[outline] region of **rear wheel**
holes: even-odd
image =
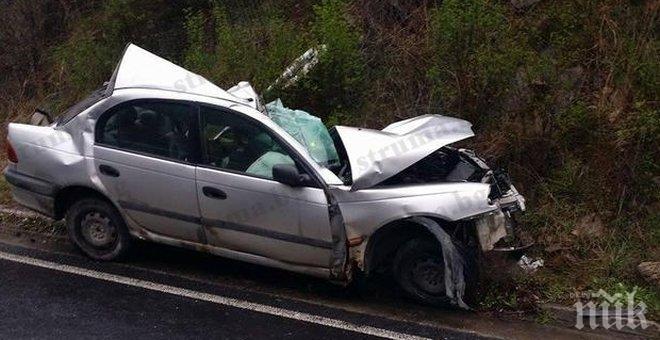
[[[107,261],[119,259],[125,255],[129,248],[131,243],[131,239],[125,224],[119,212],[109,203],[103,200],[95,198],[85,198],[74,203],[68,210],[66,216],[67,227],[70,239],[87,255],[94,259]]]

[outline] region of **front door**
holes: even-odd
[[[291,263],[328,268],[332,247],[327,204],[323,189],[315,187],[292,187],[272,180],[272,166],[283,163],[294,164],[296,157],[262,124],[234,112],[203,106],[200,110],[203,151],[202,162],[197,170],[197,188],[203,224],[210,244],[221,247]]]
[[[95,165],[100,180],[131,220],[148,230],[161,235],[194,242],[203,242],[195,179],[195,161],[198,151],[198,132],[196,106],[183,102],[151,100],[138,100],[120,104],[102,115],[97,122],[94,151]]]

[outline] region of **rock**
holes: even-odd
[[[646,281],[659,287],[660,287],[660,262],[641,262],[637,267],[640,274]]]
[[[603,235],[604,229],[604,225],[602,221],[598,215],[594,213],[585,216],[578,221],[575,229],[571,233],[576,236],[580,237],[582,236],[595,237],[599,237]]]

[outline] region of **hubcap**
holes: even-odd
[[[420,260],[413,264],[412,273],[413,280],[420,288],[429,293],[434,294],[440,294],[445,293],[444,274],[444,265],[438,258],[427,257]]]
[[[86,242],[95,247],[106,247],[112,244],[116,241],[117,237],[116,229],[109,217],[102,213],[97,211],[93,211],[84,216],[81,222],[81,233]]]

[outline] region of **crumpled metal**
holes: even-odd
[[[350,163],[353,183],[352,190],[364,189],[374,186],[395,175],[446,145],[474,136],[474,133],[471,128],[472,124],[462,119],[437,115],[423,115],[394,123],[381,130],[341,126],[335,127],[344,145]]]
[[[465,269],[465,260],[453,242],[450,235],[435,221],[426,217],[412,217],[410,220],[423,226],[433,234],[440,244],[444,262],[444,275],[446,294],[452,304],[464,309],[471,309],[464,301],[465,288],[466,288],[464,267]]]

